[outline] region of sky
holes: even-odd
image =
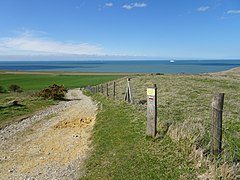
[[[97,59],[101,60],[108,59],[191,59],[240,59],[240,0],[135,0],[22,0],[0,0],[0,60],[49,59],[72,59],[76,60],[87,59]]]

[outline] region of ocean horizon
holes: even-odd
[[[172,61],[166,60],[122,60],[123,61],[99,60],[69,61],[64,61],[0,61],[0,70],[11,71],[21,71],[34,72],[38,71],[45,72],[114,72],[137,73],[169,73],[173,74],[180,73],[189,73],[193,74],[223,71],[238,67],[240,67],[240,60],[176,60]]]

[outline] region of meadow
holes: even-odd
[[[211,179],[235,179],[240,177],[239,165],[240,159],[240,113],[239,109],[240,103],[240,69],[235,69],[226,73],[204,74],[194,75],[188,74],[168,75],[160,74],[158,75],[154,74],[134,76],[130,76],[132,93],[134,104],[127,104],[123,101],[128,79],[123,78],[116,81],[116,96],[114,101],[112,97],[113,95],[112,83],[108,83],[109,91],[109,97],[104,99],[99,95],[93,95],[97,100],[103,102],[95,128],[94,137],[94,146],[96,149],[89,161],[88,165],[89,175],[87,179],[93,179],[98,177],[114,179],[120,177],[120,179],[188,179],[206,178]],[[211,146],[212,110],[211,104],[213,95],[219,92],[225,93],[223,116],[223,136],[221,156],[216,159],[210,153]],[[142,104],[143,100],[146,100],[146,89],[153,86],[155,83],[158,87],[157,94],[158,99],[157,116],[158,122],[157,126],[159,139],[149,139],[145,137],[146,123],[146,104]],[[106,90],[104,94],[106,97]]]
[[[24,90],[39,90],[49,86],[49,85],[56,84],[63,85],[67,88],[75,88],[82,87],[90,85],[94,85],[99,84],[116,79],[123,76],[119,75],[65,75],[59,74],[55,73],[57,74],[0,74],[0,86],[7,87],[12,84],[16,84],[20,86]]]
[[[54,74],[0,74],[0,86],[8,92],[0,93],[0,128],[1,128],[13,122],[21,120],[29,116],[35,112],[45,108],[58,102],[49,99],[44,99],[36,97],[33,94],[53,84],[63,85],[67,88],[78,88],[90,85],[94,85],[102,83],[122,77],[121,75],[60,75],[62,74]],[[19,92],[9,92],[8,87],[13,84],[16,84],[22,88],[23,92],[17,93]],[[19,103],[19,105],[15,106],[7,104],[12,101],[16,99]]]

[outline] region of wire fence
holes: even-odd
[[[222,168],[220,171],[226,171],[227,175],[222,175],[223,172],[219,172],[220,175],[214,177],[240,178],[239,164],[240,160],[240,112],[239,108],[240,102],[235,103],[236,99],[227,100],[222,112],[222,126],[220,127],[213,123],[212,119],[213,117],[213,112],[217,110],[212,105],[211,101],[214,91],[208,91],[201,87],[191,88],[193,87],[182,87],[179,85],[171,84],[172,82],[166,86],[175,88],[180,87],[177,90],[165,87],[160,82],[159,84],[150,80],[145,80],[140,77],[131,79],[131,97],[132,97],[131,101],[127,100],[136,106],[140,111],[146,111],[147,107],[146,89],[149,87],[153,87],[153,84],[157,84],[159,88],[157,96],[158,104],[157,108],[158,114],[157,118],[159,123],[158,127],[163,131],[158,133],[166,133],[173,139],[178,141],[183,140],[187,140],[189,144],[197,147],[197,149],[202,149],[203,155],[205,157],[215,164],[215,170]],[[110,83],[84,88],[93,93],[100,93],[110,98],[113,98],[122,101],[126,100],[126,93],[129,93],[128,89],[129,81],[125,79],[121,79]],[[213,141],[217,141],[221,146],[217,155],[212,155],[211,150],[212,152]],[[221,132],[221,138],[215,134],[213,134],[213,131]],[[222,170],[226,163],[229,167],[228,170]],[[240,94],[235,94],[235,97],[240,96]],[[188,89],[183,92],[182,89]],[[232,169],[230,174],[229,168]],[[227,92],[225,97],[228,97]],[[230,176],[232,172],[234,175]]]

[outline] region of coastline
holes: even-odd
[[[64,72],[56,71],[58,72],[48,71],[33,71],[35,72],[31,71],[12,71],[4,70],[0,70],[0,74],[31,74],[50,75],[58,74],[61,75],[130,75],[145,74],[149,74],[147,73],[139,73],[131,72],[133,73],[129,72]]]

